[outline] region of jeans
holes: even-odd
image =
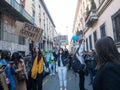
[[[58,67],[58,75],[60,83],[60,87],[63,87],[63,84],[66,89],[67,84],[67,68],[65,67]]]
[[[94,77],[95,71],[93,68],[89,68],[90,79],[90,81],[91,79],[90,84],[93,84]]]
[[[49,67],[50,69],[50,74],[55,74],[55,63],[51,63]]]

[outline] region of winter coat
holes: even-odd
[[[95,76],[94,82],[93,85],[93,90],[120,90],[120,65],[115,63],[111,61],[110,61],[105,64],[100,68]]]

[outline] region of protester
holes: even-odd
[[[96,75],[95,76],[94,82],[93,85],[93,90],[120,90],[120,59],[118,51],[114,42],[112,38],[108,36],[103,38],[99,40],[98,40],[95,46],[98,60],[97,59],[97,64],[96,68],[98,71]]]
[[[68,57],[69,61],[68,59],[68,70],[69,70],[73,67],[71,66],[72,60],[72,56],[73,56],[71,52]]]
[[[14,65],[16,72],[17,72],[15,76],[16,80],[16,90],[22,90],[20,89],[24,90],[27,90],[27,86],[26,81],[28,78],[26,71],[26,69],[24,61],[21,54],[18,52],[14,52],[12,56],[12,61],[14,61]]]
[[[69,54],[69,52],[67,48],[66,49],[66,45],[64,51],[65,58],[68,58]]]
[[[3,77],[2,73],[3,74],[5,70],[0,63],[0,90],[4,90],[3,86],[3,82],[2,81],[3,78],[2,75]],[[0,61],[1,59],[1,53],[0,55]],[[4,82],[5,84],[5,81]]]
[[[58,74],[60,85],[60,90],[63,90],[63,86],[64,86],[64,90],[67,90],[67,69],[66,64],[67,66],[67,62],[65,58],[64,53],[62,48],[59,49],[59,54],[57,59],[58,65]]]
[[[49,64],[50,72],[50,76],[53,75],[55,75],[55,64],[56,62],[54,57],[52,53],[50,53]]]
[[[92,85],[93,83],[93,81],[95,73],[96,61],[96,54],[94,50],[90,50],[92,51],[88,54],[91,54],[89,55],[88,66],[88,71],[90,75],[90,81],[89,85]]]
[[[88,51],[84,51],[83,53],[83,57],[85,62],[86,67],[84,73],[85,71],[85,75],[88,76],[89,74],[89,68],[88,70],[89,64],[90,56]]]
[[[76,52],[75,56],[78,58],[81,64],[81,65],[85,65],[85,63],[83,57],[84,43],[84,39],[83,39],[79,41],[79,47],[78,52]],[[84,86],[85,82],[84,72],[84,68],[82,69],[78,72],[79,76],[79,86],[80,90],[86,90]]]
[[[0,62],[2,65],[7,65],[6,70],[5,68],[6,80],[5,85],[6,83],[9,89],[10,90],[15,90],[16,88],[16,84],[14,78],[14,76],[16,72],[13,66],[13,62],[10,61],[11,56],[10,55],[10,51],[6,51],[8,50],[2,52],[2,60]]]
[[[0,68],[0,90],[4,90],[3,87],[3,83],[1,81],[1,77],[2,79],[1,74],[2,72],[3,74],[4,70],[3,68]]]
[[[33,59],[33,63],[31,73],[31,77],[33,80],[32,85],[33,83],[33,90],[42,90],[42,86],[43,76],[43,71],[44,63],[42,54],[39,48],[40,47],[35,47],[34,52]]]

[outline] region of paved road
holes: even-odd
[[[48,76],[44,79],[43,84],[43,90],[59,90],[59,86],[58,75],[57,74],[54,76]],[[76,76],[72,71],[68,71],[67,78],[67,90],[79,90],[79,85],[78,87],[79,81],[78,83],[79,78],[77,74]],[[89,81],[89,77],[85,77],[86,81],[85,79],[85,85],[86,89],[91,90],[92,90],[92,87],[90,86],[88,86]]]

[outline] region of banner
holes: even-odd
[[[68,45],[68,36],[66,35],[62,35],[54,37],[54,43],[59,43],[59,45]]]
[[[28,38],[33,41],[38,42],[40,41],[43,31],[43,30],[28,23],[24,22],[25,23],[17,21],[16,22],[16,29],[18,30],[15,31],[17,35],[27,38]]]

